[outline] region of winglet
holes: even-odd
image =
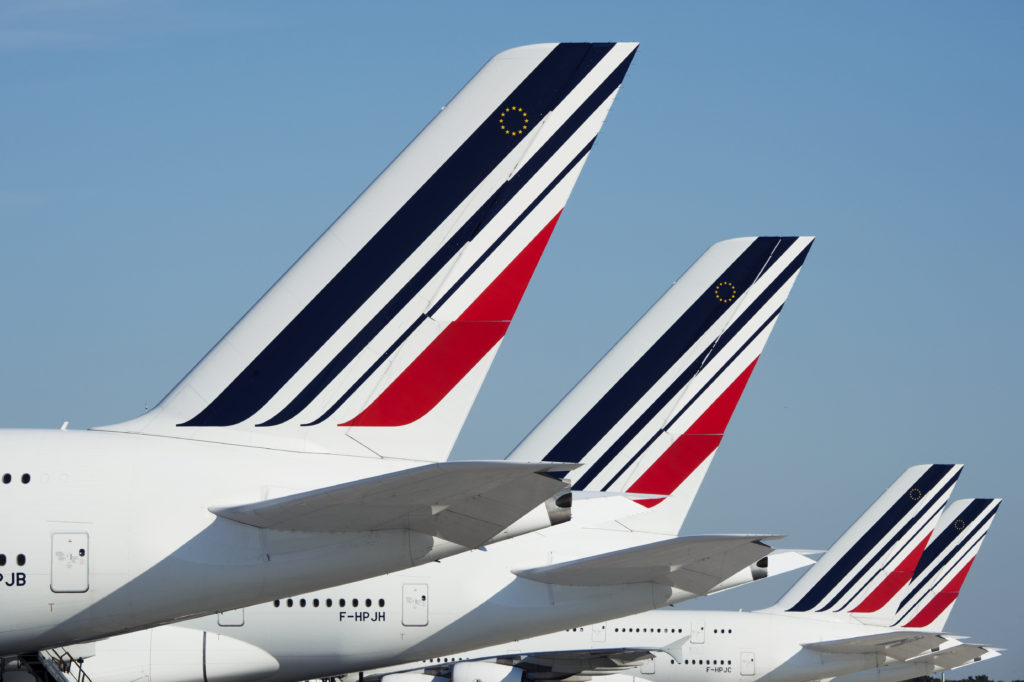
[[[682,664],[684,658],[683,649],[683,645],[690,641],[691,635],[687,635],[672,642],[666,646],[655,650],[668,654],[677,664]]]

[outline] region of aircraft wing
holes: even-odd
[[[705,536],[681,537],[553,565],[513,571],[518,576],[547,584],[591,586],[649,582],[674,586],[695,594],[705,594],[721,582],[769,554],[773,550],[761,541],[775,539],[783,536],[749,535],[710,535]]]
[[[819,642],[807,643],[802,645],[804,649],[837,654],[881,654],[900,661],[907,661],[933,650],[939,650],[958,644],[957,640],[949,635],[941,633],[913,631],[892,631],[884,633]]]
[[[569,651],[541,652],[526,654],[517,662],[518,666],[531,670],[539,670],[561,676],[566,675],[594,676],[623,671],[636,667],[653,658],[654,649],[638,648],[610,648],[608,649],[589,649]]]
[[[516,653],[502,650],[500,654],[494,653],[492,649],[486,649],[481,657],[473,657],[467,660],[499,662],[505,665],[511,665],[530,671],[532,679],[561,679],[574,676],[597,676],[632,670],[652,659],[656,652],[664,652],[678,661],[682,661],[682,647],[689,639],[688,635],[664,647],[614,647],[571,650],[544,650]],[[365,682],[379,682],[385,674],[396,672],[411,672],[411,669],[394,667],[365,674]],[[416,670],[444,676],[449,663],[426,666]]]
[[[318,532],[371,531],[393,529],[407,529],[422,532],[469,547],[480,546],[556,493],[566,488],[566,484],[549,473],[570,470],[577,465],[522,463],[499,461],[436,463],[297,494],[243,505],[209,508],[215,515],[254,527],[280,530]]]
[[[653,658],[655,652],[665,652],[681,663],[682,657],[682,647],[691,637],[685,636],[664,647],[595,648],[580,650],[537,652],[523,654],[517,665],[531,669],[540,669],[562,675],[584,675],[595,676],[634,668]]]

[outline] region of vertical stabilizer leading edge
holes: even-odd
[[[770,610],[812,614],[838,614],[866,624],[887,626],[892,623],[896,610],[962,469],[962,465],[917,465],[906,470]]]
[[[493,57],[363,193],[191,371],[155,409],[134,420],[103,429],[284,449],[400,457],[433,462],[447,457],[635,53],[636,43],[551,43],[512,48]]]
[[[943,629],[975,558],[1000,506],[1001,499],[968,499],[952,502],[939,519],[935,536],[925,549],[911,579],[908,591],[900,603],[896,624],[910,628]]]
[[[646,530],[677,533],[723,436],[726,427],[808,253],[814,237],[746,237],[719,242],[710,247],[508,457],[513,460],[580,463],[580,467],[570,474],[575,492],[628,494],[645,507],[655,507],[659,514],[644,514]]]

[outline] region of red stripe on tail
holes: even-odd
[[[873,592],[869,595],[857,606],[850,611],[854,613],[867,613],[874,612],[885,606],[894,595],[911,580],[917,565],[929,540],[931,533],[929,533],[919,545],[897,566],[895,570],[883,579]]]
[[[957,598],[962,585],[974,559],[971,559],[934,599],[925,606],[910,622],[906,623],[903,627],[925,627],[930,624],[950,606]]]
[[[691,426],[688,430],[673,442],[666,450],[634,483],[627,492],[633,493],[667,495],[672,493],[718,446],[753,369],[757,363],[756,359],[737,377]],[[661,499],[637,500],[642,505],[653,508]]]
[[[561,210],[463,313],[458,319],[449,324],[421,354],[359,415],[338,426],[402,426],[420,419],[439,403],[479,362],[503,337],[515,312],[560,215]]]

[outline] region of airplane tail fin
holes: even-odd
[[[710,247],[508,457],[513,460],[581,463],[571,475],[574,491],[628,493],[645,506],[664,510],[677,531],[689,508],[745,386],[811,246],[813,237],[751,237],[722,241]]]
[[[887,625],[891,623],[901,596],[905,591],[920,557],[960,474],[963,465],[919,465],[910,468],[901,475],[770,610],[794,613],[828,613],[845,614],[861,622]]]
[[[925,628],[943,630],[965,579],[1000,506],[1001,499],[969,499],[952,502],[940,518],[934,539],[925,547],[909,585],[909,590],[900,604],[895,624],[909,628]]]
[[[636,43],[562,43],[533,45],[508,50],[493,57],[318,240],[154,409],[134,420],[103,429],[280,448],[439,460],[447,457],[635,53]]]

